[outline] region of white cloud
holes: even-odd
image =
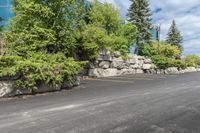
[[[194,53],[200,55],[200,4],[200,0],[184,0],[186,1],[180,0],[150,0],[150,4],[152,11],[155,11],[158,9],[161,9],[161,11],[156,13],[156,12],[153,13],[153,18],[155,23],[161,23],[162,25],[162,39],[164,39],[173,19],[175,19],[178,27],[180,30],[184,38],[184,44],[183,44],[185,49],[184,54],[190,54]],[[120,10],[122,16],[125,16],[127,10],[130,4],[130,0],[99,0],[103,2],[107,2],[111,3]]]

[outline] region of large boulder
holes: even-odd
[[[126,61],[132,65],[137,64],[138,60],[137,62],[137,58],[131,57],[133,58],[130,58]]]
[[[141,68],[143,66],[144,62],[144,60],[138,60],[138,64]]]
[[[144,70],[148,70],[152,68],[152,65],[150,64],[143,64],[142,69]]]
[[[117,73],[118,70],[114,68],[108,68],[110,69],[105,69],[103,73],[103,76],[101,77],[107,77],[118,76]]]
[[[104,55],[99,55],[99,58],[98,56],[97,61],[103,61],[104,59]]]
[[[99,63],[99,67],[105,69],[109,68],[110,66],[110,62],[108,61],[103,61]]]
[[[7,96],[15,90],[14,85],[14,81],[0,81],[0,97],[2,97]]]
[[[148,69],[150,70],[146,70],[144,71],[148,74],[157,74],[156,70],[154,69]]]
[[[74,80],[70,81],[66,80],[64,81],[60,88],[63,89],[69,89],[73,87],[81,85],[80,84],[80,77],[77,76]]]
[[[142,67],[137,64],[133,64],[135,65],[130,65],[130,68],[134,69],[138,69]]]
[[[114,57],[112,60],[114,63],[114,61],[119,62],[123,62],[125,61],[121,58],[123,57],[117,57],[119,58]]]
[[[165,74],[179,74],[180,73],[177,67],[170,67],[166,69],[165,70]]]
[[[144,63],[147,64],[151,64],[152,62],[152,60],[150,59],[144,59]]]
[[[88,67],[86,68],[91,68],[92,69],[98,67],[98,65],[100,61],[93,61],[95,62],[90,62],[88,63]]]
[[[114,68],[121,69],[125,68],[125,63],[121,61],[113,61],[111,64],[111,68]]]
[[[144,70],[140,69],[135,69],[135,73],[138,74],[143,74],[144,72]]]
[[[136,56],[138,60],[145,60],[145,57],[143,56]]]
[[[89,76],[92,77],[104,77],[117,76],[117,74],[118,70],[115,68],[104,69],[100,68],[96,68],[94,69],[90,69],[89,72]]]
[[[167,74],[164,69],[157,69],[156,72],[156,74]]]
[[[187,67],[185,70],[185,72],[197,72],[197,69],[194,67]]]
[[[112,57],[109,55],[104,55],[103,58],[104,61],[112,61]]]
[[[117,58],[119,58],[121,55],[122,54],[118,51],[117,51],[113,53],[113,56]]]
[[[136,73],[135,69],[120,69],[122,70],[118,70],[117,75],[120,75],[118,76],[123,75],[135,74]]]
[[[95,68],[93,69],[89,69],[88,76],[93,77],[102,77],[102,75],[104,71],[104,69],[100,68]]]
[[[61,86],[60,85],[55,87],[50,86],[44,83],[44,82],[40,82],[42,83],[39,83],[37,89],[35,89],[34,88],[33,93],[41,93],[50,92],[57,91],[61,90]]]

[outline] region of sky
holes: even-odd
[[[184,47],[184,55],[191,54],[195,54],[200,55],[200,0],[150,0],[150,6],[153,16],[153,20],[154,24],[161,24],[161,38],[164,40],[171,24],[173,19],[175,20],[180,31],[184,39],[183,45]],[[99,0],[102,2],[107,2],[111,3],[117,8],[118,8],[122,17],[126,17],[127,9],[128,9],[130,5],[130,1],[128,0]]]

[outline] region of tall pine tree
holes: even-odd
[[[130,22],[138,27],[138,34],[136,38],[136,43],[138,47],[138,51],[137,49],[138,54],[141,54],[144,46],[146,44],[150,44],[151,42],[151,35],[150,28],[152,24],[151,23],[152,18],[151,17],[152,15],[150,9],[148,0],[130,0],[132,3],[128,11],[127,17],[128,15],[129,19],[129,23]]]
[[[174,19],[167,35],[167,37],[166,42],[173,45],[177,46],[182,52],[183,49],[182,45],[183,39],[183,38],[181,34],[176,25],[176,23]]]

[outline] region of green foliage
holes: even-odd
[[[187,66],[191,66],[195,67],[200,65],[200,57],[196,55],[189,55],[184,58],[186,59],[184,59],[187,65]]]
[[[145,45],[145,46],[142,52],[144,56],[151,57],[157,55],[166,56],[164,57],[172,58],[176,58],[180,55],[180,51],[178,47],[170,44],[167,44],[163,42],[159,44],[158,43],[158,42],[153,43],[155,44],[149,45]]]
[[[83,38],[83,46],[84,54],[85,58],[90,60],[94,60],[98,57],[100,49],[108,48],[111,42],[111,38],[106,34],[106,30],[100,27],[95,26],[90,24],[85,27],[85,29],[82,34]]]
[[[152,18],[150,17],[152,16],[151,13],[148,0],[130,0],[132,3],[130,7],[129,6],[128,14],[127,14],[129,18],[129,22],[137,26],[138,32],[136,39],[136,43],[138,46],[138,50],[139,54],[143,54],[141,53],[143,49],[143,48],[146,44],[150,44],[151,42],[151,37],[150,28],[152,24],[151,23]]]
[[[19,60],[20,62],[21,58],[22,57],[16,56],[0,56],[0,77],[4,77],[9,76],[7,77],[15,76],[17,74],[18,68],[16,66]]]
[[[11,51],[19,55],[23,55],[27,54],[27,51],[34,51],[36,52],[41,51],[45,51],[51,53],[63,52],[65,54],[69,56],[73,55],[74,51],[76,47],[76,32],[84,23],[83,16],[84,18],[84,8],[75,0],[49,0],[45,1],[33,0],[26,1],[22,0],[15,0],[13,10],[16,15],[12,21],[10,27],[9,31],[5,33],[5,39]]]
[[[108,32],[106,33],[110,34],[114,32],[118,29],[122,22],[122,21],[119,15],[119,11],[112,6],[111,4],[107,3],[102,4],[98,2],[95,2],[92,6],[92,8],[90,12],[89,11],[89,16],[90,24],[93,24],[99,27],[105,28],[104,29]]]
[[[127,38],[121,33],[117,35],[115,34],[108,35],[106,32],[106,30],[104,28],[98,27],[94,25],[91,24],[86,26],[84,32],[82,33],[83,37],[83,45],[84,55],[86,59],[91,60],[96,60],[99,55],[99,51],[103,49],[111,50],[110,51],[110,52],[119,51],[122,55],[125,59],[126,58],[128,50],[129,43]]]
[[[182,53],[183,48],[182,45],[183,38],[180,33],[180,32],[177,27],[175,21],[173,20],[172,24],[167,35],[167,38],[166,42],[173,45],[177,46]]]
[[[73,80],[78,73],[82,64],[75,61],[71,58],[67,57],[74,57],[77,53],[83,56],[85,60],[95,60],[99,55],[99,51],[103,49],[107,49],[111,52],[116,51],[120,51],[124,59],[126,58],[129,45],[134,43],[137,30],[136,26],[132,25],[123,25],[118,12],[114,7],[107,3],[105,4],[101,4],[97,2],[92,5],[90,10],[86,10],[82,2],[75,0],[47,0],[43,1],[39,0],[15,0],[14,2],[13,10],[16,16],[11,20],[11,24],[8,30],[4,34],[4,39],[8,50],[5,55],[0,58],[0,77],[20,75],[19,79],[16,83],[16,87],[20,88],[35,89],[40,82],[44,82],[48,85],[57,87],[62,84],[65,80],[69,81]]]
[[[78,73],[82,64],[84,63],[80,63],[76,62],[71,58],[68,58],[64,55],[62,53],[54,54],[49,54],[43,53],[41,52],[37,53],[29,52],[25,58],[23,58],[16,56],[2,56],[0,59],[0,66],[1,64],[0,71],[0,77],[10,76],[14,76],[18,74],[20,74],[20,78],[16,81],[16,87],[18,88],[33,89],[37,89],[37,86],[40,81],[45,82],[47,85],[57,87],[55,86],[60,86],[65,80],[70,81],[72,81]]]
[[[7,77],[14,76],[19,74],[20,76],[16,83],[16,87],[21,88],[32,89],[36,89],[39,82],[45,82],[47,85],[56,87],[62,84],[65,80],[69,81],[73,80],[78,73],[82,64],[77,62],[72,59],[74,58],[67,58],[73,56],[75,52],[76,46],[76,34],[85,24],[84,18],[85,16],[85,9],[82,3],[75,0],[48,0],[44,1],[38,0],[30,0],[26,1],[22,0],[16,0],[12,2],[14,3],[13,10],[16,16],[11,20],[11,24],[8,30],[4,34],[4,38],[8,51],[5,55],[0,58],[0,77]]]
[[[88,17],[90,21],[88,25],[84,27],[83,31],[80,34],[80,43],[82,43],[83,44],[81,48],[79,48],[83,50],[82,51],[85,60],[96,60],[99,55],[99,51],[103,49],[104,49],[110,50],[111,54],[114,51],[118,51],[122,53],[124,60],[127,56],[129,46],[134,44],[135,38],[137,33],[137,29],[136,26],[129,24],[128,25],[122,24],[122,21],[117,10],[110,4],[107,3],[103,4],[98,3],[100,2],[95,2],[88,14]]]
[[[177,67],[182,69],[186,68],[187,65],[186,64],[183,60],[178,60],[177,57],[179,57],[180,53],[180,51],[178,47],[173,45],[167,44],[165,42],[161,42],[159,45],[158,42],[153,43],[155,44],[150,45],[146,45],[143,50],[143,54],[148,57],[151,57],[153,61],[153,62],[157,67],[161,69],[165,69],[169,67]]]
[[[158,55],[154,55],[156,56],[152,56],[153,63],[160,69],[165,69],[171,67],[176,67],[180,69],[183,69],[187,67],[186,63],[184,61],[180,60],[178,60],[166,57],[167,56]]]
[[[131,24],[123,24],[125,25],[121,25],[118,29],[116,35],[123,36],[127,39],[129,46],[134,45],[136,41],[136,37],[138,33],[137,31],[137,27],[135,25]]]

